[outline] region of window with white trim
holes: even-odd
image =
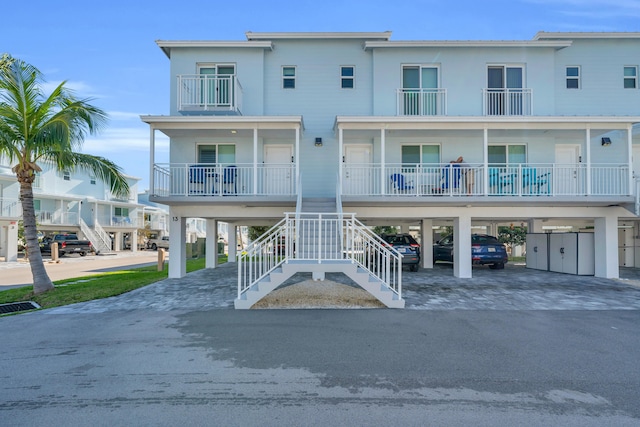
[[[638,88],[638,66],[624,66],[624,89],[634,89]]]
[[[66,170],[65,170],[62,172],[63,180],[68,181],[70,181],[70,171]]]
[[[225,164],[231,164],[235,163],[235,145],[231,144],[199,144],[197,153],[198,163],[209,164],[216,164],[220,163]]]
[[[488,145],[488,163],[492,165],[512,165],[526,163],[526,145],[522,144],[508,144],[504,145]]]
[[[282,89],[295,89],[296,85],[296,66],[282,66]]]
[[[580,66],[566,66],[566,89],[580,89]]]
[[[353,89],[355,86],[355,66],[340,66],[341,84],[341,89]]]
[[[94,176],[90,176],[90,183],[91,185],[95,185],[96,183],[96,177]]]
[[[430,164],[440,164],[440,145],[436,144],[422,144],[420,145],[403,145],[401,148],[402,166],[410,166]]]

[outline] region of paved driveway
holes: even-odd
[[[623,269],[621,273],[622,279],[614,280],[597,278],[590,276],[578,276],[527,269],[521,265],[509,265],[503,270],[492,270],[487,267],[474,267],[472,279],[461,279],[453,277],[452,265],[438,263],[433,270],[423,269],[417,272],[403,271],[403,296],[406,301],[406,308],[416,310],[530,310],[635,310],[640,309],[640,284],[638,269]],[[127,310],[141,308],[153,308],[159,310],[173,310],[226,309],[233,308],[233,301],[237,295],[237,278],[235,264],[227,263],[216,268],[194,272],[181,279],[168,279],[121,296],[50,310],[54,312],[102,312],[110,310]],[[345,284],[352,285],[349,278],[340,274],[328,274],[326,279]],[[288,286],[309,279],[311,274],[297,274],[282,286]]]

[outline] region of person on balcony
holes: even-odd
[[[474,170],[470,167],[468,163],[465,162],[463,156],[459,156],[454,162],[460,164],[465,181],[466,190],[468,195],[473,194],[474,180]]]

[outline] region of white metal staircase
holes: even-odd
[[[339,272],[344,274],[387,306],[394,308],[403,308],[405,303],[402,297],[402,255],[388,245],[355,218],[355,214],[344,214],[336,211],[334,200],[331,212],[308,212],[307,209],[321,208],[322,204],[327,210],[330,204],[327,200],[301,204],[305,208],[296,213],[286,213],[285,218],[253,243],[242,253],[238,255],[238,296],[235,302],[235,309],[248,309],[296,273],[309,272],[323,275],[327,272]]]
[[[111,239],[109,235],[100,225],[96,220],[94,224],[94,228],[89,227],[81,217],[79,220],[82,233],[86,236],[87,239],[91,241],[96,253],[100,253],[103,254],[112,252]]]

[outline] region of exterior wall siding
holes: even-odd
[[[558,115],[640,115],[640,89],[623,89],[623,66],[635,66],[640,67],[640,42],[636,40],[574,40],[571,47],[559,50],[556,55],[556,64],[554,78],[556,87],[555,96]],[[566,89],[566,66],[580,66],[581,72],[581,89]]]

